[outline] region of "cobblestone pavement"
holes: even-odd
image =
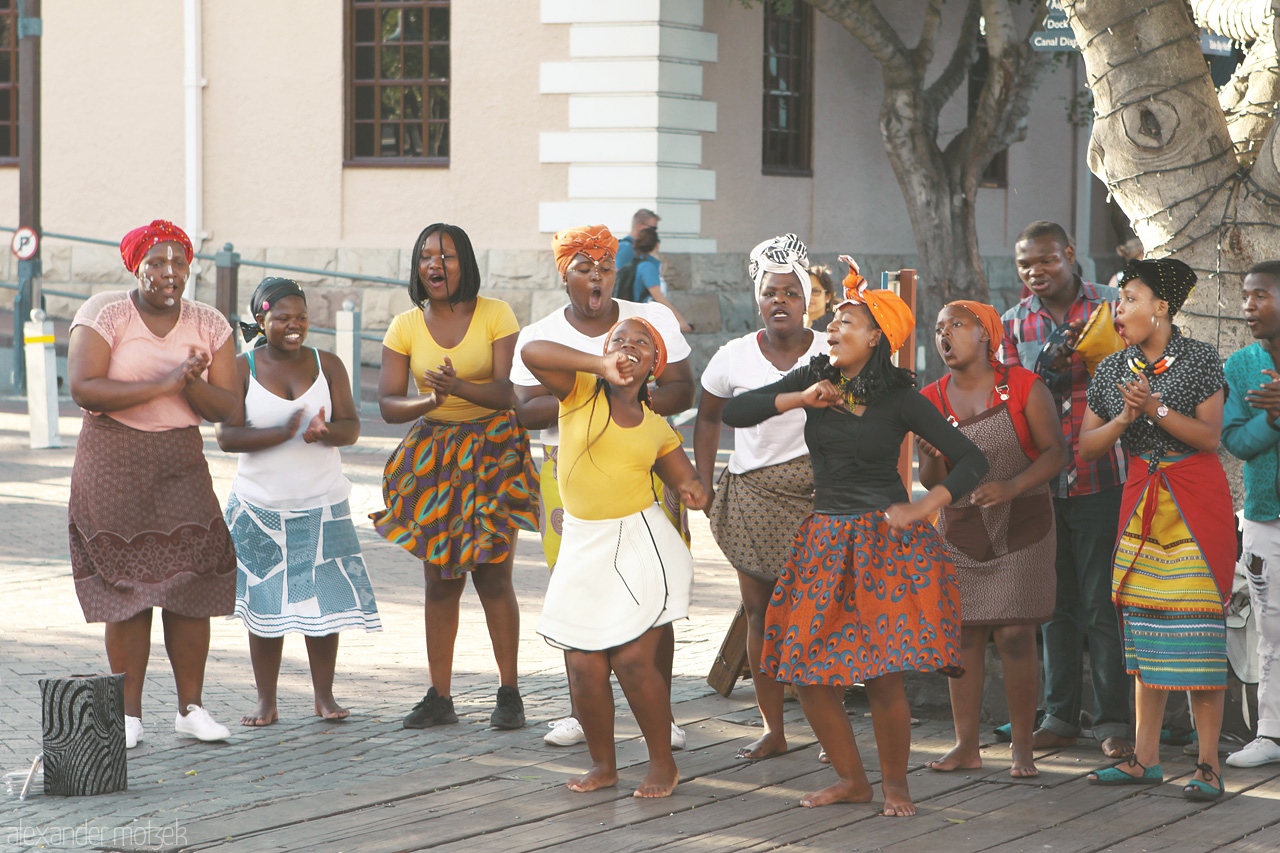
[[[207,709],[234,732],[227,744],[204,744],[179,738],[172,729],[176,698],[157,620],[144,697],[145,740],[129,754],[129,791],[90,798],[7,797],[0,820],[0,850],[112,847],[152,849],[179,845],[183,824],[266,803],[307,799],[505,749],[556,751],[541,744],[547,722],[568,713],[562,654],[546,645],[534,630],[548,576],[537,535],[520,537],[514,575],[521,611],[520,682],[529,722],[525,730],[499,733],[486,727],[498,687],[480,602],[470,589],[463,599],[453,689],[461,724],[428,731],[406,732],[399,721],[426,690],[421,564],[374,534],[365,514],[380,507],[381,466],[404,430],[374,421],[355,448],[344,449],[345,471],[353,483],[352,506],[385,628],[380,633],[344,632],[334,692],[352,712],[349,720],[329,724],[314,717],[304,645],[297,636],[288,638],[280,678],[280,722],[262,729],[243,728],[237,721],[256,704],[245,631],[239,621],[214,619],[204,694]],[[41,716],[38,678],[107,671],[101,624],[85,624],[71,583],[65,509],[79,418],[74,407],[64,406],[60,426],[65,448],[30,451],[21,401],[0,401],[0,771],[23,770],[40,750]],[[674,703],[710,695],[705,678],[737,602],[736,578],[713,544],[702,515],[693,518],[697,577],[690,619],[678,625]],[[221,452],[206,427],[206,452],[219,498],[225,501],[235,469],[235,456]],[[632,722],[619,720],[620,737]]]

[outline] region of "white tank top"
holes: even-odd
[[[318,442],[309,444],[302,439],[307,425],[323,406],[328,420],[332,420],[332,403],[328,384],[316,352],[318,374],[312,386],[295,400],[287,400],[267,390],[256,378],[256,369],[252,350],[248,355],[251,374],[245,400],[245,426],[257,428],[283,427],[300,408],[305,410],[299,428],[290,440],[268,449],[240,454],[237,473],[231,489],[245,502],[268,509],[309,509],[342,501],[350,495],[351,485],[341,470],[341,455],[339,449]]]

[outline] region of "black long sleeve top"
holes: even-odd
[[[815,487],[814,511],[830,514],[858,514],[885,509],[893,504],[910,500],[898,472],[899,447],[908,432],[916,433],[942,452],[955,465],[942,483],[956,500],[974,488],[988,470],[988,462],[980,449],[944,418],[937,408],[914,388],[896,388],[885,392],[869,403],[861,417],[836,408],[806,408],[805,440],[811,457]],[[777,394],[803,391],[820,379],[809,365],[797,368],[778,381],[727,400],[722,413],[723,423],[736,428],[751,427],[779,414],[775,402]]]

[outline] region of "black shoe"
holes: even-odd
[[[403,727],[407,729],[421,729],[443,724],[458,723],[452,699],[441,697],[435,688],[431,687],[426,695],[422,699],[403,720]]]
[[[500,729],[518,729],[525,726],[525,716],[523,702],[518,690],[514,687],[506,686],[500,686],[497,693],[497,704],[491,716],[490,723],[492,727]]]

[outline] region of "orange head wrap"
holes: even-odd
[[[596,265],[615,256],[619,245],[618,241],[604,225],[572,227],[554,235],[552,242],[557,268],[563,276],[577,254],[587,255]]]
[[[956,300],[943,307],[959,306],[974,315],[988,334],[989,360],[993,363],[999,363],[998,354],[1003,337],[1004,330],[1000,315],[994,307],[988,304],[970,300]]]
[[[850,272],[843,281],[844,299],[832,310],[837,310],[845,304],[865,304],[890,345],[891,352],[896,352],[906,341],[914,329],[915,323],[911,310],[897,294],[888,290],[868,290],[865,278],[861,276],[857,264],[850,256],[841,255],[839,259],[849,264]]]
[[[619,320],[610,330],[605,339],[604,353],[607,353],[615,331],[624,323],[633,322],[640,324],[651,337],[654,347],[654,359],[651,372],[654,379],[660,377],[667,362],[667,352],[663,338],[650,322],[639,316],[631,316]]]

